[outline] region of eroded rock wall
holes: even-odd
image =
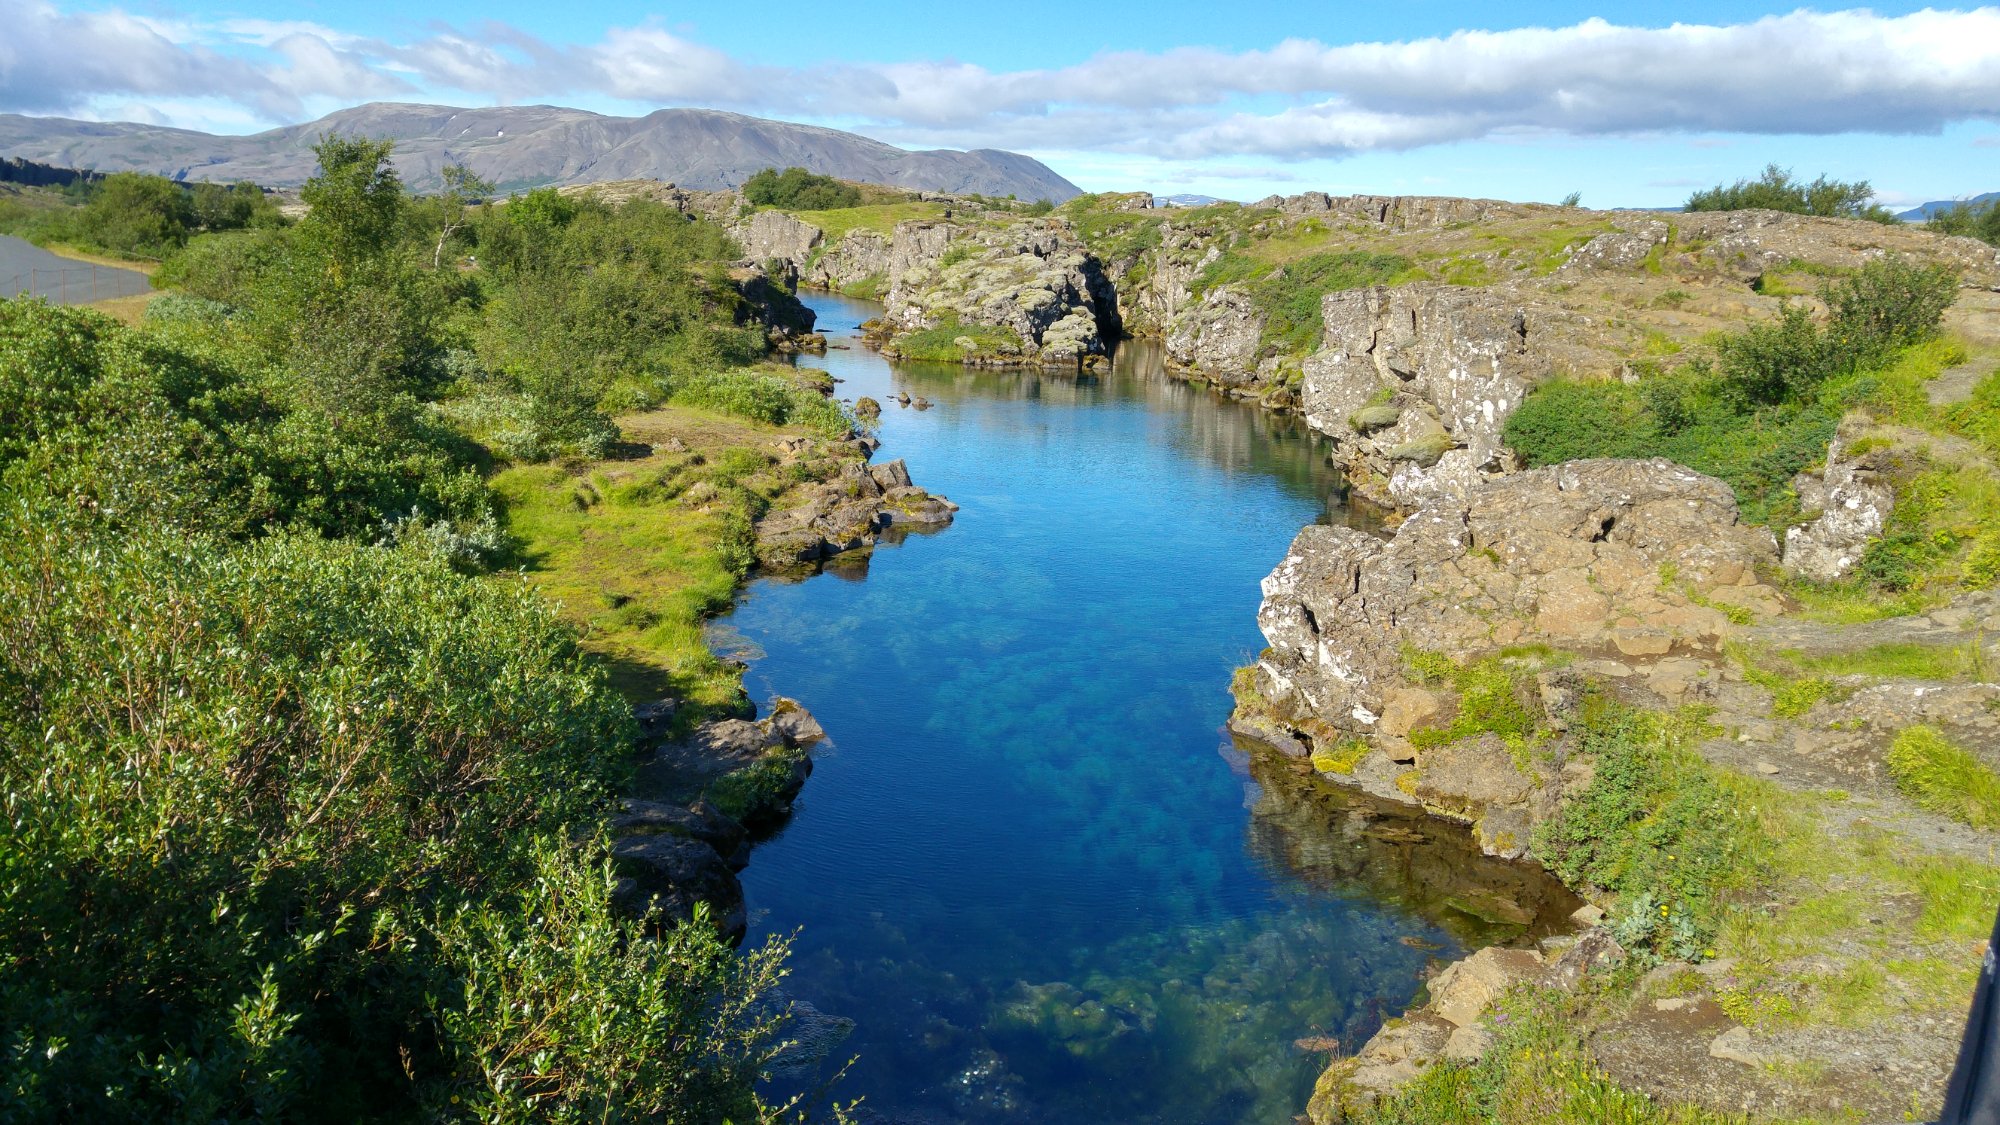
[[[1484,845],[1496,854],[1523,854],[1533,826],[1552,814],[1565,782],[1560,754],[1527,762],[1491,734],[1419,749],[1413,731],[1448,726],[1458,703],[1449,689],[1422,681],[1411,669],[1409,653],[1422,649],[1466,662],[1511,646],[1530,645],[1618,663],[1628,677],[1640,668],[1665,694],[1693,657],[1715,656],[1734,610],[1764,617],[1780,612],[1783,600],[1757,576],[1778,561],[1770,532],[1742,523],[1726,485],[1666,461],[1592,460],[1514,474],[1476,483],[1464,495],[1433,498],[1386,540],[1346,526],[1305,527],[1264,584],[1258,623],[1270,646],[1254,670],[1256,714],[1240,714],[1236,729],[1299,755],[1335,755],[1359,741],[1368,752],[1345,761],[1350,782],[1378,795],[1417,803],[1473,823]],[[1554,701],[1564,690],[1557,676],[1542,686]]]

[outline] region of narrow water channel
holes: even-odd
[[[796,934],[790,996],[855,1024],[821,1074],[853,1059],[837,1094],[864,1098],[868,1118],[902,1122],[1284,1122],[1302,1108],[1329,1038],[1351,1050],[1416,993],[1426,961],[1546,925],[1548,885],[1478,856],[1456,831],[1329,795],[1280,761],[1251,757],[1224,734],[1230,671],[1256,655],[1258,583],[1303,523],[1342,518],[1324,448],[1304,427],[1166,378],[1156,348],[1128,344],[1109,373],[1077,378],[889,364],[860,346],[851,328],[879,310],[862,302],[808,295],[835,350],[805,361],[842,379],[837,394],[883,401],[878,459],[905,458],[917,483],[962,505],[956,524],[805,581],[757,580],[712,638],[747,658],[752,696],[800,698],[832,734],[790,825],[758,850],[744,877],[753,935]],[[936,404],[925,412],[894,404],[899,390]]]

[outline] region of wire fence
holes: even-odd
[[[150,290],[150,280],[136,271],[117,267],[81,264],[73,267],[51,268],[31,268],[0,280],[0,297],[39,297],[57,304],[83,304],[144,293]]]

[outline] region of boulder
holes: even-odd
[[[1449,966],[1430,982],[1430,999],[1426,1009],[1456,1028],[1471,1027],[1496,1000],[1514,985],[1539,981],[1546,970],[1542,956],[1535,951],[1487,947]]]
[[[1802,509],[1819,512],[1816,518],[1785,531],[1783,565],[1786,572],[1826,583],[1845,577],[1860,560],[1868,544],[1881,536],[1896,495],[1883,466],[1891,450],[1881,449],[1855,454],[1852,437],[1837,435],[1830,444],[1824,467],[1818,474],[1800,474],[1794,483]]]
[[[706,903],[714,926],[733,944],[740,941],[748,928],[741,887],[731,867],[709,843],[690,837],[660,834],[647,834],[619,838],[610,849],[614,866],[622,877],[613,897],[621,908],[643,917],[656,911],[665,926],[691,921],[696,903]]]
[[[709,844],[733,871],[740,871],[747,863],[749,854],[748,835],[743,826],[705,801],[698,800],[686,807],[666,802],[627,798],[619,801],[619,810],[610,820],[610,830],[622,836],[667,835],[690,838]]]

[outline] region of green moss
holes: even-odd
[[[1320,772],[1344,775],[1351,775],[1370,750],[1368,743],[1358,740],[1348,740],[1328,751],[1314,754],[1311,759],[1312,766]]]

